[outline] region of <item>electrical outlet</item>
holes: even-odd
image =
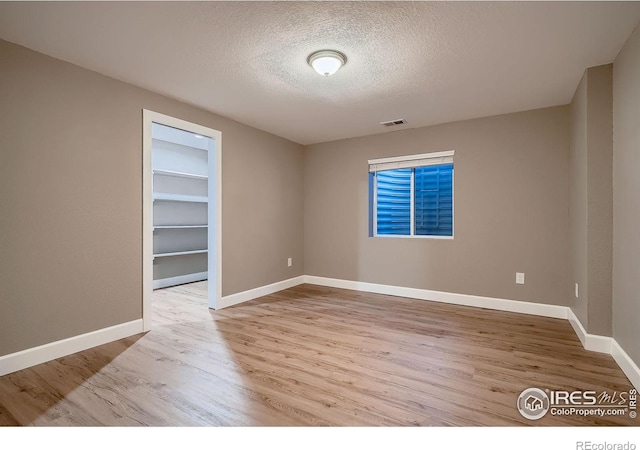
[[[578,298],[579,296],[579,286],[577,282],[575,284],[575,297]]]
[[[516,272],[516,284],[525,284],[525,274],[523,273]]]
[[[288,267],[291,267],[292,265],[292,259],[290,256],[288,259]]]

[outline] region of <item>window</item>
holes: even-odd
[[[428,154],[369,160],[370,184],[370,236],[439,237],[453,237],[453,177],[454,173],[453,150]]]

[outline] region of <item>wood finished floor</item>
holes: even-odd
[[[206,309],[206,281],[154,292],[154,330],[30,368],[0,378],[0,425],[81,426],[87,425],[134,426],[380,426],[638,425],[638,419],[612,417],[546,416],[534,423],[520,416],[515,405],[520,392],[529,386],[565,390],[626,391],[633,388],[610,356],[585,351],[567,321],[307,285],[303,285],[221,311]]]

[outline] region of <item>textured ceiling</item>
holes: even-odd
[[[420,126],[569,103],[585,68],[612,62],[640,19],[640,2],[192,2],[0,2],[0,38],[184,101],[300,143],[307,144]],[[349,61],[334,77],[322,78],[305,63],[309,53],[327,47],[345,52]],[[380,121],[404,118],[409,124],[389,129],[381,127]]]

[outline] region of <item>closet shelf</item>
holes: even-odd
[[[152,141],[161,141],[167,143],[184,147],[190,150],[195,150],[207,152],[208,150],[205,143],[206,141],[200,139],[196,140],[191,140],[165,136],[156,136],[154,131],[154,136],[152,137]],[[198,142],[202,140],[204,142]]]
[[[154,174],[185,178],[190,178],[194,179],[207,180],[209,176],[203,175],[191,173],[175,171],[170,170],[158,169],[154,169],[153,172]]]
[[[184,202],[207,203],[208,201],[208,197],[204,196],[185,195],[179,194],[157,193],[153,193],[153,201],[171,201]]]
[[[156,258],[166,257],[179,256],[189,255],[202,254],[208,253],[208,249],[203,249],[201,250],[186,251],[176,252],[164,253],[154,254],[153,257]]]

